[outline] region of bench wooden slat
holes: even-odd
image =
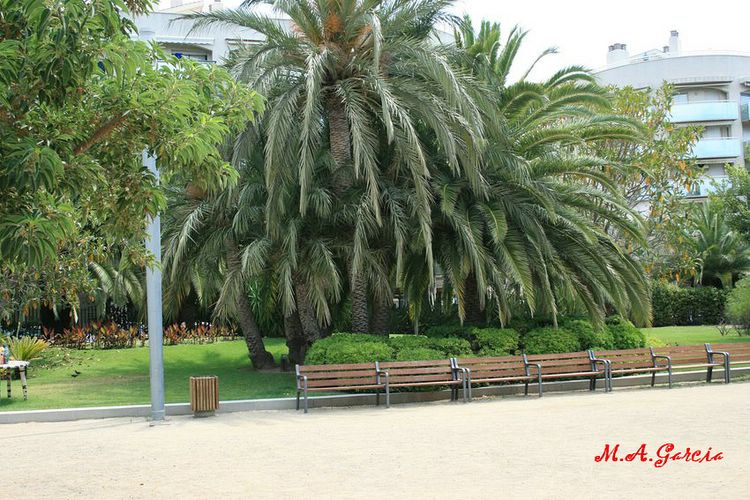
[[[371,363],[343,364],[319,365],[300,365],[299,369],[301,373],[324,371],[330,372],[331,371],[356,370],[375,369],[375,362]]]

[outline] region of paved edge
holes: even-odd
[[[0,424],[35,422],[58,422],[91,419],[135,417],[149,418],[151,413],[150,405],[117,406],[17,411],[0,412]],[[283,410],[294,410],[296,406],[296,398],[282,398],[221,401],[218,413],[225,413],[241,411]],[[342,395],[318,396],[309,398],[309,408],[375,405],[375,394],[346,394]],[[449,391],[393,393],[390,400],[393,404],[449,400]],[[523,393],[523,383],[493,387],[479,387],[472,390],[474,397],[511,395]],[[574,380],[545,383],[544,392],[554,392],[588,390],[589,380]],[[613,378],[614,388],[644,386],[651,385],[651,375],[638,375],[634,376]],[[673,383],[687,382],[705,381],[706,371],[677,372],[673,374]],[[190,403],[172,403],[166,405],[166,416],[191,415]],[[733,378],[750,375],[750,367],[731,368]],[[723,369],[714,369],[713,384],[723,384]],[[668,375],[660,373],[657,377],[657,384],[666,384]],[[532,383],[529,387],[532,395],[536,393],[536,386]],[[599,380],[597,390],[601,391],[604,385]]]

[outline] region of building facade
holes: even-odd
[[[210,26],[199,30],[192,30],[193,22],[178,19],[184,14],[222,10],[225,5],[219,0],[171,0],[170,7],[145,15],[133,17],[138,31],[137,39],[156,42],[166,51],[178,57],[184,57],[209,63],[221,63],[231,51],[244,45],[262,41],[262,35],[250,29],[225,25]],[[280,19],[280,23],[289,22]]]
[[[669,43],[659,50],[651,50],[632,57],[628,54],[626,44],[619,43],[609,46],[606,68],[595,73],[602,85],[629,86],[637,88],[656,88],[666,81],[674,86],[674,97],[671,112],[672,122],[678,125],[701,125],[704,129],[703,136],[694,147],[693,154],[697,161],[705,167],[706,176],[720,182],[726,178],[724,165],[728,163],[744,165],[750,140],[750,54],[732,53],[685,53],[681,51],[678,31],[671,31]],[[688,195],[694,197],[705,197],[710,192],[712,183],[707,177],[694,187]]]

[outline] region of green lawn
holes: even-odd
[[[13,381],[13,398],[0,397],[0,411],[55,408],[140,404],[149,404],[148,348],[109,350],[75,350],[52,348],[45,353],[44,358],[33,362],[29,370],[29,401],[23,401],[20,381]],[[189,402],[188,378],[194,375],[215,375],[219,376],[220,398],[225,400],[282,397],[295,395],[293,374],[276,371],[256,372],[250,369],[246,348],[243,340],[203,345],[188,345],[168,346],[164,348],[166,402]],[[714,326],[696,327],[670,327],[643,329],[646,336],[656,338],[667,344],[674,345],[750,341],[750,337],[722,336]],[[284,339],[266,339],[266,345],[278,360],[286,351]],[[0,396],[5,394],[4,381],[0,385]]]
[[[74,407],[143,404],[150,402],[148,357],[148,348],[105,350],[74,350],[51,348],[45,354],[44,359],[33,362],[29,370],[29,401],[23,401],[20,381],[13,380],[13,398],[7,399],[5,391],[5,382],[0,383],[0,411]],[[256,372],[250,369],[246,346],[242,340],[204,345],[187,345],[165,346],[164,354],[166,403],[189,401],[189,376],[215,375],[219,377],[220,396],[222,400],[280,397],[295,395],[294,375],[289,373],[273,372]],[[284,339],[267,339],[266,346],[278,358],[287,351]],[[81,373],[73,378],[76,371]]]
[[[664,342],[669,345],[685,345],[709,343],[725,343],[750,341],[750,337],[741,337],[734,333],[724,336],[720,334],[718,329],[714,326],[674,326],[670,327],[648,328],[642,330],[647,337],[654,337]]]

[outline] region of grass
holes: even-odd
[[[95,350],[47,349],[42,359],[33,362],[29,370],[29,400],[24,402],[19,381],[13,380],[13,398],[0,397],[0,411],[140,404],[146,404],[150,402],[149,383],[148,347],[129,349]],[[164,346],[164,357],[166,402],[173,403],[189,401],[188,377],[200,375],[215,375],[219,377],[220,395],[222,400],[286,397],[295,395],[294,374],[276,371],[256,372],[251,369],[244,342],[241,340],[204,345],[188,345]],[[667,327],[644,329],[645,336],[656,338],[669,345],[680,345],[750,341],[750,337],[740,337],[735,334],[722,337],[715,326]],[[266,339],[266,348],[274,354],[277,361],[287,350],[283,339]],[[4,384],[0,382],[0,394],[4,393]]]
[[[23,401],[20,381],[13,380],[13,398],[0,397],[0,411],[139,404],[150,403],[148,348],[142,348],[103,350],[76,350],[53,348],[46,351],[43,359],[32,362],[28,374],[29,400]],[[221,400],[265,398],[290,396],[295,394],[294,374],[276,371],[268,372],[256,372],[251,369],[245,344],[242,340],[204,345],[181,345],[164,347],[165,398],[167,403],[189,402],[189,376],[218,375]],[[274,354],[277,361],[287,351],[284,339],[266,339],[266,348]],[[0,383],[1,393],[5,396],[4,383]],[[74,377],[76,371],[81,373]]]
[[[723,337],[716,326],[671,326],[669,327],[647,328],[642,330],[646,337],[654,337],[669,345],[688,345],[710,343],[725,343],[750,341],[750,337],[742,337],[733,332]]]

